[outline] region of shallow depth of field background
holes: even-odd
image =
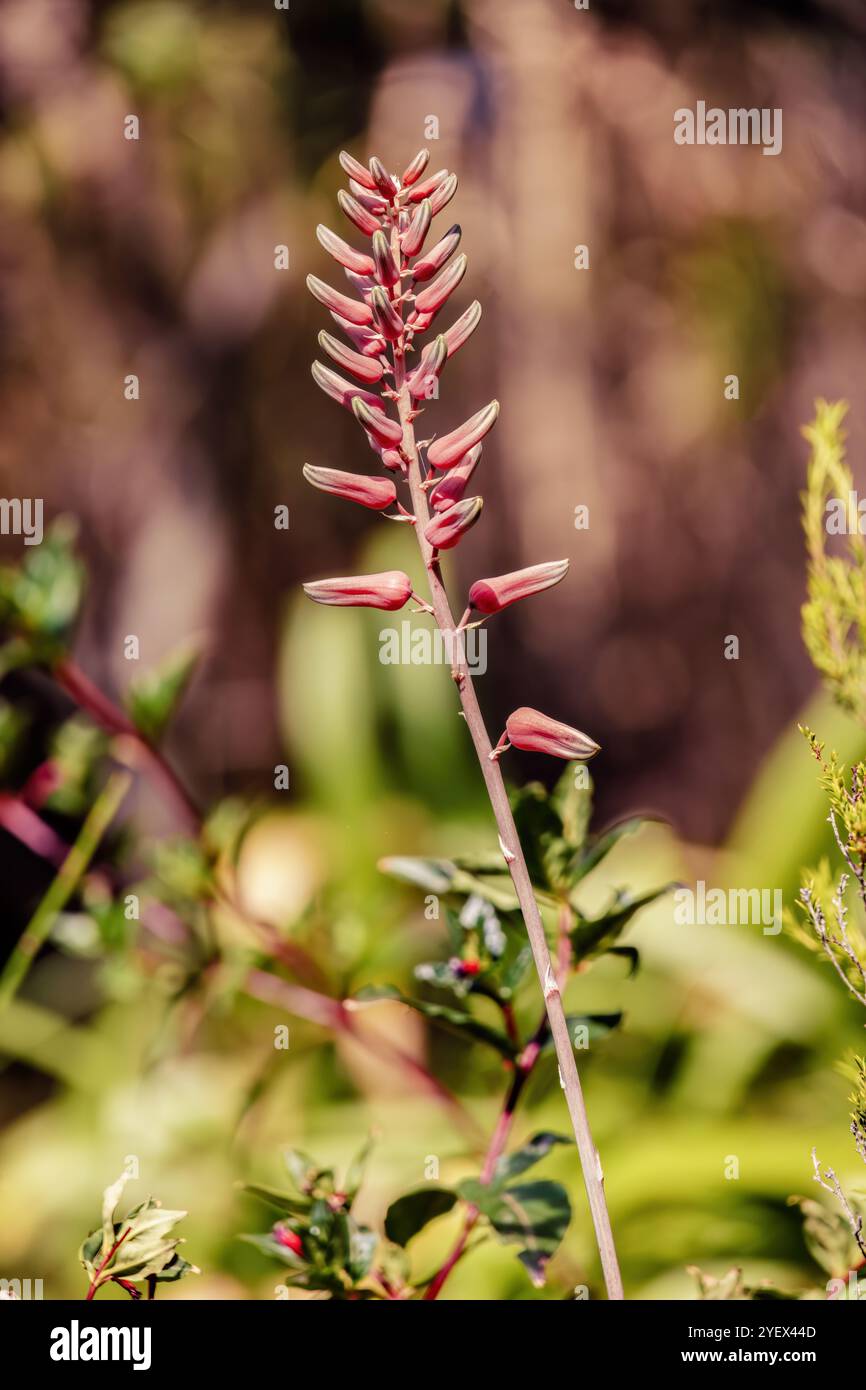
[[[130,676],[121,639],[137,633],[146,665],[188,635],[204,635],[208,654],[168,744],[203,801],[234,795],[276,804],[248,840],[240,870],[247,899],[288,933],[314,904],[317,950],[352,987],[371,979],[408,983],[413,963],[445,948],[417,898],[376,873],[378,857],[491,844],[491,827],[447,672],[379,664],[380,614],[328,612],[298,600],[302,578],[417,564],[406,532],[305,487],[301,464],[368,469],[373,461],[353,420],[319,393],[308,372],[326,316],[303,289],[308,271],[338,282],[313,233],[320,220],[341,233],[339,148],[402,168],[422,144],[425,118],[439,117],[431,167],[457,170],[461,187],[440,223],[460,222],[470,269],[445,323],[479,297],[482,325],[445,373],[430,429],[448,429],[495,396],[503,410],[480,467],[485,516],[448,567],[456,593],[478,576],[569,555],[568,582],[492,623],[480,696],[493,730],[517,704],[536,705],[589,731],[604,747],[594,766],[600,824],[630,810],[652,810],[666,822],[625,846],[587,900],[602,905],[611,881],[641,887],[671,879],[795,891],[800,869],[824,852],[823,806],[797,718],[851,757],[861,738],[821,697],[798,635],[805,574],[797,508],[807,457],[799,432],[817,395],[850,398],[851,461],[858,479],[866,428],[866,16],[857,4],[596,4],[585,14],[564,0],[293,1],[288,16],[262,3],[87,3],[83,0],[8,0],[0,12],[2,251],[0,255],[0,490],[77,516],[92,580],[76,653],[91,675],[116,695]],[[32,974],[26,997],[55,1018],[47,1030],[0,1023],[0,1275],[43,1277],[50,1298],[84,1294],[76,1246],[98,1219],[101,1190],[135,1153],[144,1177],[131,1193],[189,1209],[186,1252],[204,1271],[165,1296],[272,1297],[279,1274],[233,1237],[267,1222],[234,1188],[241,1177],[279,1180],[279,1147],[290,1142],[340,1166],[373,1126],[380,1134],[360,1212],[372,1221],[439,1156],[443,1180],[470,1172],[478,1160],[446,1118],[395,1075],[300,1022],[275,1063],[271,1012],[239,1002],[188,1028],[170,1010],[170,985],[91,967],[53,950]],[[667,899],[631,931],[645,964],[634,981],[610,964],[573,983],[570,1004],[627,1011],[625,1026],[583,1062],[629,1297],[692,1297],[688,1263],[796,1285],[811,1276],[790,1192],[811,1192],[811,1145],[846,1179],[860,1180],[836,1058],[862,1043],[862,1021],[829,971],[785,938],[750,927],[678,927]],[[701,98],[713,105],[782,107],[784,149],[676,147],[672,112]],[[441,1071],[488,1130],[503,1080],[489,1059],[396,1013],[386,1026]],[[536,1298],[511,1249],[490,1244],[458,1268],[447,1293],[473,1299]],[[40,864],[2,835],[0,952],[11,947],[47,880]],[[547,1297],[598,1277],[575,1157],[563,1149],[546,1166],[574,1190],[577,1209]],[[567,1125],[553,1064],[535,1077],[517,1135]],[[41,682],[21,679],[7,691],[47,725],[69,711]],[[142,792],[128,808],[146,841],[174,829],[161,803]],[[418,1257],[426,1269],[448,1248],[453,1222],[426,1235]],[[551,778],[556,769],[512,753],[507,776]],[[291,793],[273,793],[273,766],[291,767]],[[140,142],[121,138],[127,113],[141,117]],[[140,375],[141,400],[123,400],[123,377]],[[271,524],[279,503],[292,512],[288,534]],[[290,270],[274,270],[274,246],[289,246]],[[723,398],[727,374],[739,375],[740,400]],[[576,245],[589,245],[590,270],[574,269]],[[589,530],[573,528],[578,505],[589,506]],[[729,634],[739,637],[739,661],[723,658]]]

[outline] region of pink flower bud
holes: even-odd
[[[418,153],[405,170],[402,176],[401,183],[404,188],[415,184],[426,168],[430,157],[430,151],[425,148]]]
[[[522,707],[511,714],[506,722],[506,735],[512,745],[526,751],[539,752],[566,759],[588,760],[599,751],[599,746],[585,734],[538,711],[527,707]]]
[[[385,351],[386,344],[381,335],[370,328],[357,325],[351,323],[340,315],[332,311],[331,315],[337,325],[355,345],[364,356],[377,357]]]
[[[390,341],[397,341],[401,336],[404,330],[404,323],[402,317],[389,298],[385,290],[380,287],[375,287],[372,292],[370,301],[374,322],[379,331]]]
[[[272,1235],[277,1243],[293,1252],[297,1256],[301,1257],[303,1253],[303,1243],[301,1238],[286,1222],[277,1222],[272,1229]]]
[[[450,470],[440,480],[429,494],[429,502],[434,512],[443,512],[462,499],[482,453],[483,445],[478,443]]]
[[[430,196],[431,208],[431,214],[435,216],[451,201],[457,189],[458,181],[456,174],[452,174],[440,184]]]
[[[436,382],[447,359],[447,346],[443,335],[439,335],[435,340],[424,349],[418,366],[405,381],[413,399],[428,399],[434,394]]]
[[[467,264],[466,254],[461,254],[455,261],[438,275],[426,289],[416,296],[414,308],[417,314],[435,314],[446,301],[465,275]]]
[[[431,197],[434,192],[449,178],[448,169],[442,169],[422,182],[414,184],[409,195],[409,202],[414,204]]]
[[[378,406],[371,405],[356,395],[352,401],[351,407],[357,419],[373,437],[377,443],[387,447],[398,445],[402,442],[402,426],[388,417]]]
[[[479,496],[459,501],[433,518],[425,529],[424,535],[429,544],[438,549],[449,549],[455,546],[462,537],[478,520],[483,506],[483,499]]]
[[[427,461],[431,466],[441,469],[450,468],[454,464],[488,433],[493,426],[499,414],[499,402],[495,400],[455,430],[450,433],[435,440],[430,446],[427,452]]]
[[[464,313],[444,333],[448,350],[449,358],[465,343],[474,331],[480,321],[482,311],[479,301],[474,301]]]
[[[382,364],[374,357],[355,352],[323,330],[318,334],[318,341],[323,350],[339,365],[352,373],[367,384],[375,384],[382,378],[384,371]]]
[[[347,268],[343,272],[359,299],[369,304],[372,291],[376,281],[370,276],[361,275]]]
[[[318,361],[314,361],[311,366],[311,373],[316,384],[330,397],[347,408],[351,408],[352,401],[359,397],[371,407],[378,407],[380,398],[341,377]]]
[[[417,255],[423,245],[432,217],[429,200],[425,199],[420,204],[414,213],[408,226],[401,235],[401,248],[404,255],[410,257]]]
[[[388,203],[377,191],[369,192],[355,180],[350,178],[349,183],[349,189],[350,193],[364,209],[378,216],[387,211]]]
[[[568,559],[554,562],[548,562],[492,578],[475,581],[469,592],[469,606],[485,614],[494,614],[519,600],[552,587],[563,579],[568,569]]]
[[[339,162],[345,173],[367,189],[375,192],[376,186],[373,176],[367,168],[346,151],[340,151]]]
[[[367,235],[371,235],[380,228],[380,221],[360,205],[356,199],[341,189],[337,195],[337,200],[341,209],[350,221],[361,231]]]
[[[388,201],[392,201],[398,190],[397,185],[392,176],[380,160],[374,156],[369,160],[369,169],[376,187]]]
[[[322,224],[318,224],[316,231],[318,239],[327,252],[344,267],[362,275],[370,275],[375,271],[375,265],[373,259],[365,253],[358,251]]]
[[[428,280],[437,273],[453,253],[459,243],[461,236],[461,228],[456,223],[435,246],[422,258],[418,260],[412,268],[412,276],[416,282]]]
[[[379,453],[383,466],[391,471],[404,473],[406,470],[406,465],[402,456],[398,450],[389,448],[382,448],[377,445],[376,447]]]
[[[397,494],[395,484],[389,479],[352,474],[348,472],[311,466],[305,463],[302,470],[305,478],[310,484],[318,489],[357,503],[372,510],[383,510],[395,502]]]
[[[381,285],[389,287],[399,282],[400,278],[400,267],[396,262],[388,239],[383,231],[377,231],[372,237],[372,247],[375,263],[374,267],[376,278]]]
[[[342,294],[312,275],[308,275],[306,283],[311,293],[327,308],[353,323],[363,325],[371,323],[373,315],[369,305],[352,299]]]
[[[400,571],[389,571],[375,574],[323,580],[302,585],[305,593],[316,602],[333,606],[364,606],[391,611],[402,608],[412,595],[412,586],[408,576]]]

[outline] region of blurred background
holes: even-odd
[[[604,749],[594,765],[599,825],[640,808],[664,822],[619,848],[587,899],[598,906],[617,882],[640,888],[672,879],[782,888],[789,903],[801,870],[824,851],[824,810],[797,718],[849,757],[863,752],[861,734],[825,703],[799,639],[805,573],[798,511],[807,451],[799,433],[818,395],[850,399],[850,463],[862,479],[866,348],[866,14],[859,3],[605,3],[580,12],[567,0],[505,5],[489,0],[294,0],[286,13],[263,2],[7,0],[0,12],[2,250],[0,254],[0,487],[5,497],[43,496],[46,516],[75,515],[90,578],[75,653],[92,678],[116,697],[130,680],[123,637],[135,633],[147,667],[192,635],[206,652],[167,747],[203,804],[241,797],[265,808],[244,843],[239,872],[247,902],[286,933],[298,919],[343,986],[386,977],[405,983],[434,938],[416,897],[376,873],[380,856],[490,844],[489,822],[446,673],[379,665],[376,614],[326,612],[297,600],[301,579],[417,565],[405,531],[308,489],[302,463],[349,469],[369,463],[355,421],[321,396],[308,373],[325,312],[304,291],[306,273],[336,278],[314,235],[320,221],[347,235],[335,202],[340,148],[400,170],[423,144],[461,181],[444,223],[459,221],[470,267],[447,321],[478,297],[485,313],[472,341],[445,374],[431,429],[448,430],[495,396],[503,409],[482,464],[485,513],[448,568],[455,595],[480,576],[568,555],[567,582],[496,620],[478,690],[492,731],[516,705],[531,704],[589,731]],[[240,1177],[269,1177],[286,1142],[344,1164],[372,1124],[381,1132],[364,1201],[370,1221],[438,1155],[444,1174],[473,1172],[474,1152],[439,1112],[362,1054],[301,1023],[287,1062],[274,1068],[271,1014],[248,1001],[225,1002],[187,1037],[174,1018],[171,980],[142,982],[127,961],[87,961],[53,943],[0,1028],[0,1271],[44,1277],[50,1298],[82,1293],[75,1252],[127,1154],[140,1155],[145,1186],[171,1207],[190,1206],[188,1254],[205,1272],[173,1296],[273,1297],[274,1271],[233,1237],[256,1220],[232,1187]],[[862,1041],[862,1022],[825,970],[787,939],[752,928],[675,927],[669,899],[646,912],[632,934],[645,960],[635,980],[606,965],[573,986],[581,1007],[626,1009],[626,1026],[586,1060],[588,1090],[630,1297],[692,1297],[687,1263],[798,1284],[811,1266],[787,1194],[811,1188],[810,1150],[857,1176],[837,1058]],[[510,1250],[491,1245],[465,1261],[447,1288],[452,1298],[548,1298],[596,1277],[587,1218],[579,1205],[551,1291],[533,1292]],[[673,111],[696,103],[783,108],[783,151],[674,145]],[[402,1043],[441,1068],[482,1124],[493,1125],[500,1081],[495,1066],[399,1014],[388,1024]],[[0,950],[10,949],[49,879],[44,865],[3,831]],[[2,693],[28,710],[31,758],[71,708],[39,675],[16,673]],[[521,1132],[564,1125],[554,1069],[536,1077]],[[126,808],[128,822],[153,841],[178,829],[160,801],[140,790]],[[446,1220],[424,1237],[423,1267],[443,1253],[454,1233]],[[548,766],[514,754],[507,775],[551,779]],[[548,1168],[571,1182],[573,1158],[558,1153]],[[291,791],[273,792],[274,766],[289,766]],[[139,117],[140,139],[122,138],[127,115]],[[19,559],[22,539],[8,536],[2,557]],[[139,400],[124,398],[127,375],[140,378]],[[289,507],[289,530],[274,528],[277,506]]]

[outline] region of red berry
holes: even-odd
[[[480,963],[476,960],[469,960],[461,962],[461,970],[464,975],[476,976],[480,970]]]
[[[290,1250],[297,1255],[302,1255],[303,1251],[303,1246],[302,1241],[299,1235],[289,1227],[283,1223],[277,1223],[273,1229],[274,1238],[282,1245]]]

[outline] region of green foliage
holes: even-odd
[[[82,1244],[79,1255],[89,1280],[89,1299],[107,1282],[117,1282],[134,1297],[140,1297],[140,1292],[133,1286],[147,1282],[151,1285],[162,1282],[174,1282],[188,1273],[199,1272],[177,1252],[182,1240],[172,1234],[175,1227],[188,1213],[165,1209],[150,1196],[121,1219],[117,1218],[117,1207],[130,1175],[125,1173],[104,1191],[102,1225],[91,1232]]]
[[[859,530],[859,514],[849,515],[849,500],[854,493],[853,477],[845,459],[845,433],[841,425],[847,412],[847,403],[817,401],[815,420],[802,431],[812,447],[803,499],[803,520],[807,550],[807,600],[802,609],[803,640],[814,665],[839,704],[862,721],[866,716],[866,546]],[[843,554],[828,554],[827,503],[831,500],[846,513],[847,537]]]
[[[158,742],[182,699],[200,658],[200,651],[197,644],[184,643],[181,647],[170,653],[156,669],[141,675],[131,683],[126,698],[127,708],[138,731],[151,743]]]
[[[19,564],[0,567],[0,626],[6,630],[7,638],[0,650],[0,673],[23,665],[54,661],[65,650],[77,619],[84,589],[84,568],[75,553],[76,526],[69,518],[61,518],[48,528],[40,545],[28,548]]]

